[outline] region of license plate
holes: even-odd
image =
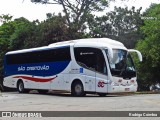
[[[125,91],[130,91],[130,88],[125,88]]]

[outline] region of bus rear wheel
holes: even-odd
[[[85,94],[84,90],[83,85],[80,81],[75,81],[77,82],[74,82],[72,86],[71,93],[72,95],[77,97],[84,96],[85,96]]]
[[[19,81],[17,87],[19,93],[28,93],[30,91],[24,88],[24,83],[21,81]]]

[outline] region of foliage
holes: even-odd
[[[141,18],[141,13],[140,15],[141,8],[135,10],[135,7],[133,7],[129,10],[126,6],[126,8],[115,7],[113,11],[106,13],[107,14],[101,17],[96,17],[92,15],[88,18],[89,27],[91,36],[96,37],[106,37],[110,38],[115,39],[123,43],[124,43],[127,48],[134,48],[136,42],[140,37],[141,39],[141,35],[139,31],[140,27],[141,26],[143,25],[143,21]]]
[[[12,50],[16,50],[20,49],[29,48],[30,46],[29,44],[31,43],[29,42],[33,40],[32,35],[33,37],[36,29],[36,25],[33,23],[22,17],[17,19],[16,18],[13,22],[14,26],[14,32],[10,37],[10,49]]]
[[[148,9],[146,11],[143,16],[144,20],[144,26],[141,27],[141,29],[143,33],[143,38],[141,41],[140,39],[137,45],[136,44],[136,49],[140,50],[142,52],[144,60],[141,64],[138,64],[138,68],[140,80],[142,84],[149,85],[153,84],[160,83],[160,51],[159,53],[160,49],[160,4],[153,4],[155,5],[150,5],[152,6]]]
[[[47,15],[47,19],[39,24],[38,27],[39,31],[38,36],[37,36],[39,40],[37,41],[37,45],[39,46],[48,45],[48,44],[60,41],[67,40],[68,38],[67,39],[68,30],[67,32],[68,28],[66,26],[65,22],[65,18],[60,14],[57,16],[53,14],[49,13]]]
[[[8,15],[4,15],[0,16],[1,20],[2,18],[3,23],[0,27],[0,50],[1,48],[0,55],[0,74],[2,74],[3,64],[3,57],[5,53],[9,50],[9,39],[11,35],[14,31],[14,26],[12,22],[11,23],[12,16]]]
[[[0,17],[1,22],[6,23],[10,22],[13,16],[12,16],[8,14],[4,15],[6,14],[2,14]]]
[[[108,4],[107,0],[30,0],[35,3],[50,4],[57,4],[61,6],[62,6],[64,14],[65,14],[66,22],[67,27],[68,25],[69,31],[69,37],[73,39],[75,39],[76,38],[75,33],[79,32],[82,33],[86,28],[86,24],[88,16],[94,11],[102,11],[106,8]]]

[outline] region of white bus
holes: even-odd
[[[74,40],[63,42],[54,43],[47,46],[36,48],[13,51],[6,53],[4,61],[4,80],[3,84],[7,87],[16,88],[20,93],[29,92],[29,90],[37,90],[41,93],[45,93],[49,90],[59,90],[71,92],[72,95],[77,96],[83,96],[87,93],[96,93],[101,96],[104,96],[109,93],[124,92],[133,92],[137,91],[136,70],[133,61],[131,57],[130,52],[136,52],[141,62],[142,60],[142,56],[140,52],[136,50],[130,50],[126,48],[123,44],[117,41],[106,38],[91,38],[89,39],[84,39]]]

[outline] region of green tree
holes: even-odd
[[[38,27],[39,32],[36,34],[38,34],[37,36],[39,40],[37,41],[37,45],[40,46],[42,46],[50,44],[55,42],[64,41],[69,39],[68,32],[68,28],[66,24],[65,25],[66,20],[65,22],[65,17],[60,14],[58,15],[53,14],[49,13],[47,15],[47,19],[39,24]]]
[[[36,32],[37,28],[37,24],[36,26],[35,22],[31,22],[28,20],[22,17],[21,18],[15,19],[13,22],[14,26],[14,30],[13,35],[12,33],[9,39],[10,41],[10,48],[11,50],[15,50],[27,48],[34,47],[36,43],[35,44],[36,39],[34,39],[35,37],[35,35],[37,31]]]
[[[12,34],[13,34],[14,30],[14,26],[12,22],[11,23],[12,16],[7,15],[4,15],[0,16],[1,20],[2,18],[3,23],[0,27],[0,70],[2,70],[2,68],[3,64],[2,66],[3,58],[4,54],[8,51],[9,47],[9,39]]]
[[[88,18],[89,23],[89,27],[91,36],[96,37],[107,37],[113,39],[115,39],[123,43],[124,43],[127,48],[134,48],[135,46],[136,41],[141,38],[140,30],[140,26],[144,25],[143,24],[143,20],[141,18],[141,13],[140,15],[141,8],[135,10],[135,7],[132,7],[129,11],[128,7],[124,8],[119,7],[115,7],[113,11],[106,13],[107,14],[101,17],[97,17],[92,15]]]
[[[11,23],[12,19],[12,16],[8,15],[1,15],[0,18],[3,23],[0,27],[0,84],[2,84],[3,76],[3,61],[4,55],[9,49],[9,39],[11,35],[14,31],[14,26],[12,22]]]
[[[148,86],[152,84],[160,83],[160,46],[160,4],[152,4],[149,9],[147,9],[143,16],[144,21],[144,25],[141,29],[143,33],[143,39],[139,41],[136,47],[136,49],[140,50],[142,52],[144,59],[144,61],[140,64],[138,64],[139,78],[140,82],[145,85]]]
[[[13,16],[12,16],[8,14],[4,15],[6,14],[2,14],[1,16],[0,14],[0,19],[2,23],[7,23],[11,21]]]
[[[94,11],[102,11],[107,7],[108,3],[108,1],[106,0],[30,0],[35,3],[50,4],[57,4],[61,6],[62,6],[63,10],[64,14],[65,12],[66,23],[69,28],[70,38],[77,38],[76,34],[73,33],[82,32],[86,29],[87,20],[88,16]]]

